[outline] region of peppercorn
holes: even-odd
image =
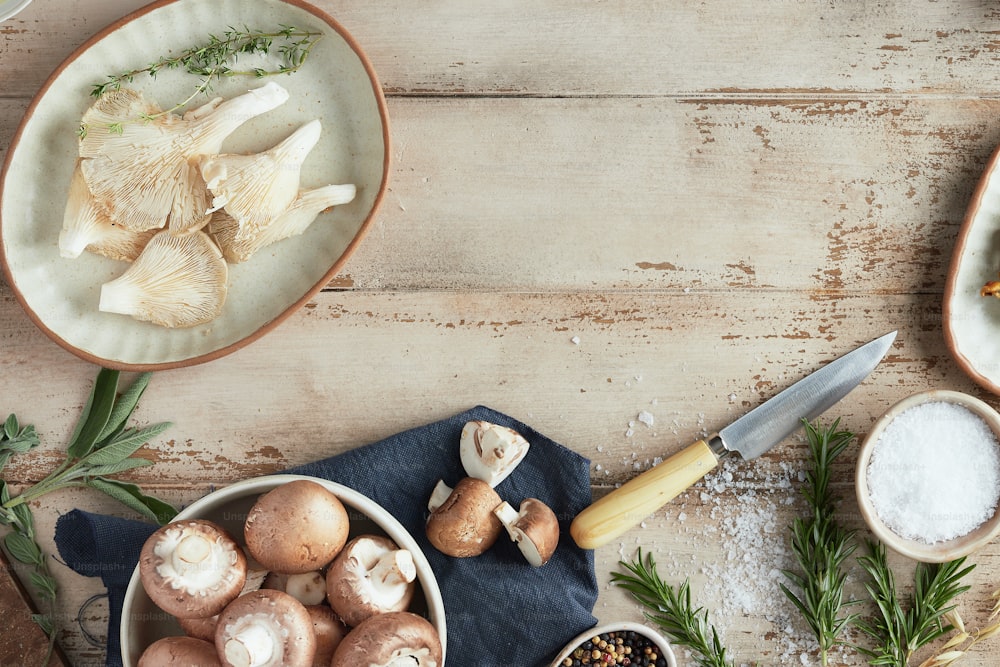
[[[598,667],[602,665],[621,665],[625,667],[666,667],[667,663],[650,640],[641,634],[631,631],[624,632],[611,632],[591,637],[583,642],[560,664],[564,667],[581,667],[589,665]]]

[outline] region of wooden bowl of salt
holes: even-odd
[[[881,542],[898,553],[918,561],[940,563],[968,555],[992,541],[1000,531],[1000,415],[983,401],[963,393],[946,390],[932,390],[909,396],[893,406],[877,420],[861,446],[856,467],[856,493],[862,515],[870,529]]]

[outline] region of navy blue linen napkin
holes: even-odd
[[[284,472],[309,475],[340,483],[367,495],[391,513],[418,541],[435,573],[444,601],[447,625],[447,663],[456,667],[542,667],[550,662],[567,641],[596,624],[592,611],[598,595],[592,552],[578,548],[569,535],[569,522],[591,501],[589,461],[512,418],[481,405],[453,417],[412,429],[324,460],[293,468]],[[427,541],[424,531],[427,500],[439,478],[453,487],[465,474],[460,461],[458,444],[463,426],[470,420],[483,420],[515,429],[532,444],[527,456],[497,490],[500,496],[515,507],[526,497],[535,497],[549,505],[560,519],[561,540],[553,558],[541,568],[530,567],[505,534],[489,552],[474,558],[456,559],[441,554]],[[120,667],[119,624],[124,594],[144,540],[156,527],[150,524],[74,510],[58,518],[54,539],[63,561],[81,575],[101,577],[109,593],[110,622],[108,630],[107,665]]]

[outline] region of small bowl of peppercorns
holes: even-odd
[[[598,626],[572,639],[549,667],[582,667],[588,665],[599,667],[623,666],[628,667],[677,667],[674,655],[666,639],[653,630],[641,624],[625,622]]]

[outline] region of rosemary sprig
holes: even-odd
[[[644,614],[647,619],[656,624],[676,644],[692,650],[697,667],[733,667],[734,663],[728,660],[718,633],[708,620],[708,612],[702,608],[693,608],[689,580],[685,580],[681,585],[675,588],[661,579],[657,572],[656,565],[651,553],[643,559],[641,548],[633,562],[620,561],[620,565],[631,573],[612,572],[611,582],[628,591],[632,597],[648,610]]]
[[[839,637],[846,627],[856,620],[857,614],[842,614],[842,608],[857,601],[844,602],[844,588],[847,576],[844,564],[857,548],[854,539],[855,531],[849,531],[840,526],[835,517],[836,504],[829,487],[832,464],[854,439],[855,435],[847,430],[838,430],[839,419],[827,428],[804,422],[811,460],[802,492],[810,508],[809,516],[794,519],[790,528],[792,548],[800,571],[783,570],[784,575],[800,590],[798,595],[782,583],[781,589],[800,611],[819,644],[822,666],[828,665],[828,651],[842,642]]]
[[[873,580],[865,586],[878,609],[878,614],[870,620],[857,621],[856,626],[876,642],[876,648],[857,647],[859,651],[868,658],[870,665],[888,665],[894,667],[906,667],[908,660],[917,650],[955,629],[946,616],[956,607],[950,602],[971,587],[959,582],[975,568],[974,564],[963,568],[966,558],[962,558],[941,564],[918,563],[914,575],[914,589],[908,610],[904,608],[899,599],[892,569],[888,565],[885,546],[880,543],[868,540],[867,544],[868,554],[857,560]]]
[[[173,112],[189,103],[200,94],[210,91],[214,81],[237,76],[249,76],[257,78],[296,72],[304,64],[312,48],[321,37],[323,33],[297,29],[291,26],[281,25],[280,29],[267,31],[251,29],[245,26],[241,29],[231,27],[220,36],[210,34],[206,44],[190,48],[174,56],[162,57],[148,65],[108,76],[106,81],[93,84],[91,92],[92,97],[100,97],[109,91],[120,90],[123,85],[131,84],[137,76],[144,74],[155,78],[160,71],[180,69],[202,78],[188,97],[169,108],[154,114],[149,114],[138,120],[150,120]],[[273,69],[258,67],[243,70],[234,68],[241,54],[269,54],[275,50],[279,61]],[[78,133],[85,135],[87,127],[81,126]]]
[[[108,477],[132,469],[152,465],[152,461],[134,455],[141,446],[164,431],[171,424],[161,423],[142,428],[128,427],[127,423],[150,379],[150,373],[140,375],[122,394],[118,393],[119,372],[103,369],[98,374],[91,394],[71,437],[64,461],[45,478],[16,495],[12,495],[8,483],[0,477],[0,524],[10,528],[2,542],[11,558],[32,568],[29,579],[38,597],[50,612],[33,617],[50,637],[50,652],[55,635],[52,609],[57,596],[57,583],[49,571],[47,559],[38,541],[29,503],[53,491],[74,487],[88,487],[101,491],[135,511],[161,524],[171,521],[177,511],[171,505],[143,493],[138,486]],[[0,473],[12,456],[28,452],[39,445],[40,441],[32,425],[21,427],[16,416],[12,413],[4,423],[0,437]]]

